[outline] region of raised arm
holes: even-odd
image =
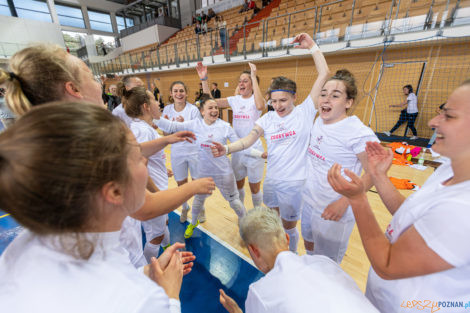
[[[324,85],[326,81],[330,76],[330,71],[327,64],[326,60],[323,54],[315,42],[307,33],[302,33],[297,35],[292,43],[300,43],[296,48],[308,49],[312,54],[318,74],[317,78],[310,92],[310,96],[315,104],[315,108],[318,109],[318,98]]]
[[[211,148],[214,157],[219,157],[228,154],[236,152],[247,149],[255,143],[257,139],[259,139],[264,133],[263,129],[259,125],[255,125],[249,134],[243,138],[236,141],[228,145],[223,145],[217,142],[213,142],[214,145]]]
[[[152,155],[165,148],[169,144],[177,143],[178,142],[187,141],[191,142],[196,139],[194,133],[187,131],[179,131],[175,133],[168,136],[163,137],[153,140],[145,142],[140,144],[142,149],[142,153],[146,158]]]
[[[393,152],[389,149],[385,149],[377,142],[367,142],[366,147],[368,169],[372,181],[375,186],[380,197],[388,210],[392,215],[395,213],[405,200],[405,197],[397,190],[388,177],[387,173],[392,164],[393,156]]]
[[[266,109],[266,103],[262,93],[261,92],[257,79],[257,69],[255,64],[249,62],[248,64],[249,64],[251,72],[251,78],[254,95],[255,104],[258,111],[263,111]]]
[[[208,83],[208,75],[207,66],[202,65],[202,62],[198,62],[196,68],[199,77],[202,84],[203,90],[203,92],[207,94],[212,97]],[[228,108],[229,104],[226,98],[220,98],[218,99],[214,99],[216,102],[219,108]]]
[[[175,188],[157,192],[156,193],[146,192],[145,203],[138,211],[131,215],[134,218],[143,221],[163,215],[167,214],[177,208],[196,194],[211,194],[215,187],[215,185],[212,178],[201,178],[190,182]]]
[[[392,244],[387,238],[380,227],[371,209],[364,191],[364,185],[361,179],[352,172],[345,169],[345,173],[352,179],[349,183],[341,174],[341,165],[335,164],[330,170],[328,174],[328,180],[334,190],[347,197],[352,207],[356,220],[357,225],[363,245],[371,265],[379,276],[384,279],[398,279],[430,274],[450,269],[452,265],[448,263],[429,247],[413,225],[402,233],[396,242]]]

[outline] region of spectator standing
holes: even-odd
[[[212,88],[211,92],[212,98],[216,99],[221,98],[221,93],[219,89],[218,88],[218,84],[214,82],[213,84],[212,82]]]

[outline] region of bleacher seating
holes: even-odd
[[[353,0],[345,0],[338,2],[331,0],[274,0],[268,7],[264,8],[254,17],[252,11],[239,13],[241,7],[235,7],[216,14],[222,15],[227,23],[228,52],[220,47],[219,34],[215,26],[215,19],[211,19],[208,25],[209,32],[204,35],[195,35],[194,26],[187,26],[172,36],[165,42],[144,47],[123,54],[116,60],[99,66],[101,71],[122,71],[127,68],[135,69],[164,66],[177,63],[198,61],[208,56],[226,53],[241,53],[245,50],[249,52],[265,49],[279,49],[286,48],[294,35],[304,31],[315,36],[319,44],[322,44],[381,36],[388,33],[395,34],[422,30],[439,27],[470,24],[470,0],[460,1],[458,5],[450,5],[446,11],[447,0],[401,0],[399,5],[391,0],[356,0],[354,10],[351,11]],[[257,0],[257,6],[261,8],[261,0]]]

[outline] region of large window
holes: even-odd
[[[64,26],[69,26],[81,28],[85,28],[85,26],[81,9],[76,7],[64,6],[66,5],[55,4],[55,6],[58,16],[60,24]]]
[[[113,32],[112,27],[110,15],[106,13],[104,13],[88,10],[88,14],[90,22],[90,25],[91,29],[103,31],[108,32]]]
[[[0,15],[2,15],[11,16],[11,12],[8,5],[7,0],[0,0]]]
[[[52,22],[52,20],[47,3],[43,1],[29,0],[14,0],[15,9],[16,9],[19,18],[31,19],[48,22]]]
[[[118,27],[118,31],[125,29],[124,17],[118,16],[116,16],[117,26]],[[129,18],[126,18],[126,24],[128,28],[134,26],[134,22],[133,19]]]

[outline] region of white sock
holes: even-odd
[[[156,245],[149,242],[148,241],[145,245],[144,250],[144,255],[148,263],[150,263],[151,257],[153,257],[157,258],[158,256],[159,251],[160,247],[160,243]]]
[[[189,210],[190,208],[187,202],[184,202],[182,205],[182,209],[185,210]]]
[[[165,247],[170,244],[170,234],[168,224],[165,229],[164,237],[161,243],[162,247]]]
[[[240,199],[236,199],[229,202],[230,206],[235,212],[239,218],[243,217],[246,213],[246,210],[243,204]]]
[[[289,244],[289,250],[295,253],[297,252],[298,243],[299,239],[299,233],[297,229],[297,227],[296,227],[289,229],[285,229],[285,231],[289,236],[290,239]]]
[[[309,255],[314,255],[314,251],[312,250],[310,250],[306,249],[306,254]]]
[[[263,193],[260,191],[257,193],[252,195],[253,206],[256,207],[261,206],[262,204],[263,197]]]
[[[203,208],[205,198],[198,197],[198,195],[197,194],[194,198],[193,202],[192,211],[191,224],[196,225],[198,218],[199,214]]]
[[[245,192],[244,188],[240,188],[242,189],[238,189],[239,194],[239,198],[243,205],[244,203],[245,196]]]

